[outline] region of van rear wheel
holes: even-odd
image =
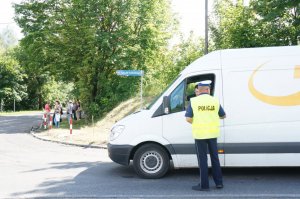
[[[137,149],[136,153],[134,154],[133,163],[134,169],[138,176],[143,177],[141,178],[155,179],[163,177],[168,171],[170,166],[170,160],[167,151],[162,147],[156,144],[146,144]]]

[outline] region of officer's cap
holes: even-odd
[[[210,87],[212,81],[210,80],[205,80],[200,82],[199,81],[198,86],[209,86]]]

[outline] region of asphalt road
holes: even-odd
[[[300,168],[263,168],[223,169],[224,181],[224,189],[218,190],[213,188],[208,192],[198,192],[191,190],[191,186],[197,184],[198,180],[198,169],[192,169],[172,170],[165,178],[156,180],[147,180],[138,178],[134,172],[132,166],[126,167],[111,162],[107,155],[107,151],[103,149],[94,149],[62,145],[54,143],[42,141],[32,137],[28,132],[33,124],[38,124],[41,116],[10,116],[0,117],[0,198],[31,198],[35,197],[68,198],[201,198],[300,198]]]

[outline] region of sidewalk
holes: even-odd
[[[127,115],[139,109],[140,104],[139,103],[139,98],[133,98],[122,103],[109,113],[102,120],[98,122],[93,126],[84,127],[79,129],[74,129],[75,125],[73,122],[73,127],[72,134],[70,134],[70,130],[65,128],[56,128],[53,125],[52,129],[32,131],[31,132],[32,135],[37,138],[43,140],[65,144],[79,146],[84,147],[103,148],[107,148],[107,144],[109,139],[110,130],[116,121],[118,121]],[[67,120],[66,119],[64,114],[63,120]]]
[[[60,124],[60,128],[56,128],[53,123],[51,127],[47,125],[47,129],[44,129],[42,117],[38,126],[32,128],[31,132],[30,132],[33,136],[37,138],[45,141],[49,141],[63,144],[79,146],[83,147],[100,148],[107,148],[106,146],[108,141],[108,137],[110,132],[110,128],[113,124],[106,120],[105,124],[103,123],[98,123],[93,126],[85,126],[80,128],[80,126],[84,125],[85,121],[83,118],[79,121],[73,120],[73,126],[72,133],[70,132],[70,128],[68,123],[66,113],[61,116],[62,121]]]
[[[105,132],[101,132],[98,128],[87,127],[80,129],[73,129],[71,135],[69,129],[62,129],[60,128],[56,129],[55,127],[52,129],[43,130],[35,131],[31,131],[32,135],[37,138],[45,141],[49,141],[59,143],[84,147],[99,148],[107,148],[107,143],[109,134],[109,130]]]

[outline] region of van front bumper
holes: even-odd
[[[130,161],[130,154],[133,148],[133,146],[129,145],[115,145],[108,143],[107,148],[108,146],[108,154],[111,160],[119,164],[123,165],[128,166]]]

